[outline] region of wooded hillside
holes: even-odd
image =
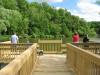
[[[91,23],[86,22],[84,19],[80,18],[77,16],[71,15],[71,13],[66,10],[68,9],[58,9],[58,10],[53,7],[50,6],[46,3],[34,3],[36,2],[29,3],[28,1],[24,0],[0,0],[0,32],[3,36],[5,34],[10,35],[14,32],[17,32],[17,34],[22,35],[31,35],[33,37],[41,37],[39,36],[43,37],[48,35],[52,37],[54,37],[60,35],[67,37],[72,36],[72,34],[76,31],[81,35],[87,34],[88,33],[90,35],[95,35],[96,33],[96,32],[93,26],[91,26]]]

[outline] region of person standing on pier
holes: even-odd
[[[83,41],[84,47],[89,47],[89,43],[88,45],[89,41],[89,39],[87,33],[85,36],[84,34]]]
[[[75,32],[72,38],[73,43],[79,43],[80,38],[78,33],[76,32]]]
[[[11,37],[11,43],[13,44],[17,44],[18,42],[18,37],[15,32]]]
[[[88,35],[86,34],[83,38],[83,43],[88,43],[89,41]]]

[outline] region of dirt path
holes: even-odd
[[[33,75],[74,75],[70,67],[67,65],[66,65],[65,61],[66,63],[66,56],[64,55],[56,55],[52,54],[48,54],[46,55],[40,56],[38,66],[37,64],[36,69]]]

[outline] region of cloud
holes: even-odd
[[[85,1],[81,0],[79,1],[81,2],[77,3],[77,7],[79,8],[82,13],[99,13],[100,11],[100,6],[97,5],[93,3],[89,0]]]
[[[77,6],[78,10],[73,10],[72,13],[74,15],[81,16],[79,17],[83,18],[88,21],[100,21],[100,13],[99,15],[100,11],[100,6],[99,6],[95,4],[94,5],[95,0],[79,0],[79,3],[78,1]]]
[[[62,9],[66,10],[65,9],[65,8],[60,7],[56,7],[57,10]]]
[[[28,0],[29,2],[33,2],[31,1],[36,2],[63,2],[63,0]]]
[[[87,21],[100,21],[100,15],[98,14],[90,14],[86,13],[88,14],[80,13],[76,10],[75,9],[72,13],[72,15],[75,15],[81,17],[79,18],[83,18]],[[75,12],[74,13],[74,11],[75,11]]]
[[[63,2],[63,0],[46,0],[49,2]]]

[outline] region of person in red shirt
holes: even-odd
[[[75,32],[72,38],[74,44],[75,43],[79,43],[80,38],[77,32]]]

